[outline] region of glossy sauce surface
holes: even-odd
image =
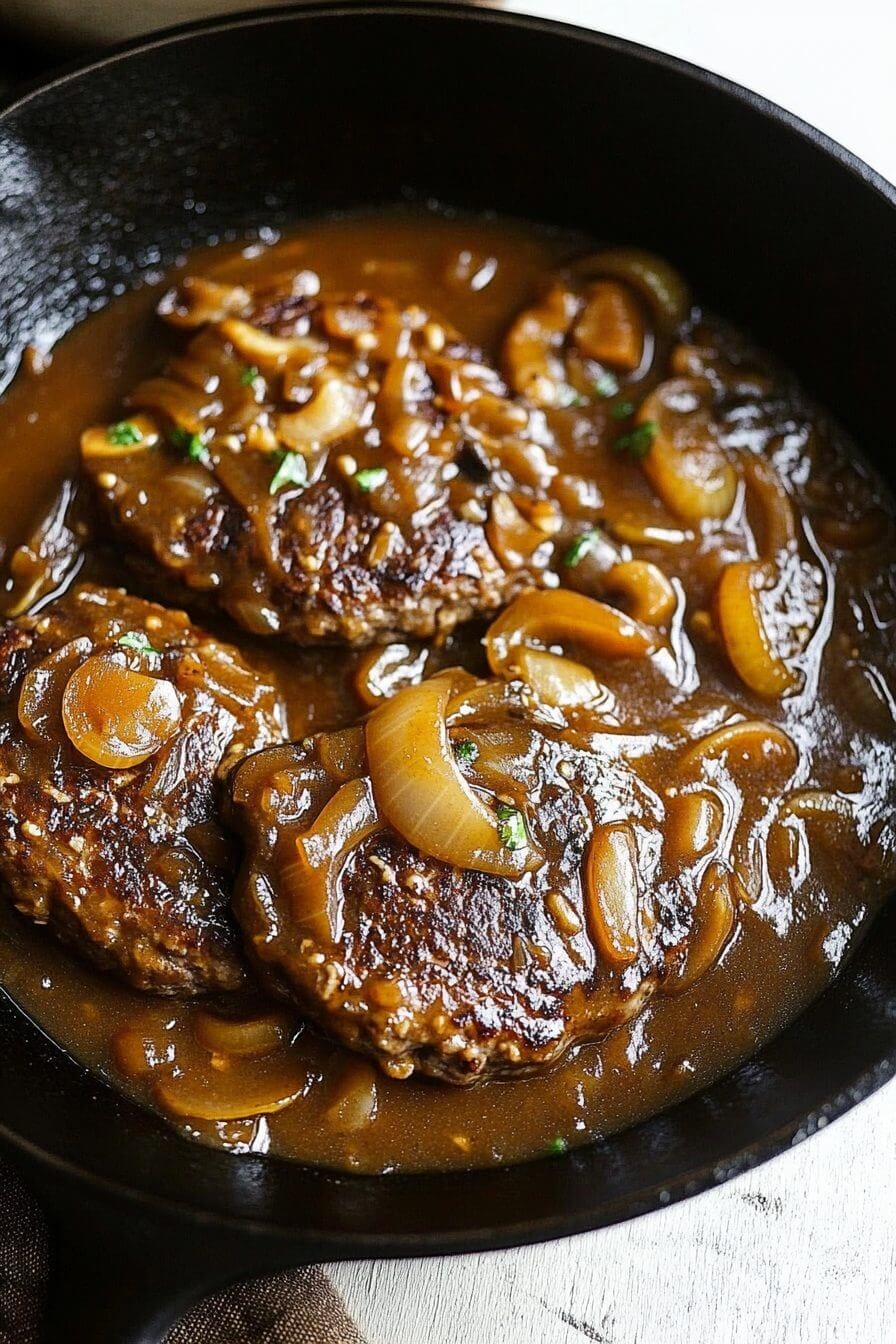
[[[3,907],[0,973],[4,987],[64,1047],[204,1141],[364,1170],[480,1165],[517,1160],[603,1135],[669,1105],[749,1055],[825,986],[887,891],[893,874],[893,625],[896,620],[892,504],[868,469],[845,467],[846,444],[776,371],[726,330],[695,313],[685,336],[663,355],[662,378],[692,380],[656,404],[656,377],[620,393],[545,408],[560,447],[567,585],[591,592],[590,560],[605,537],[627,558],[654,564],[676,583],[681,617],[672,624],[665,660],[600,665],[597,674],[618,708],[618,727],[658,737],[663,722],[691,723],[694,739],[705,739],[731,708],[744,719],[782,725],[800,760],[785,783],[792,810],[782,825],[781,781],[767,761],[723,782],[751,820],[731,858],[750,890],[719,960],[684,994],[655,997],[604,1041],[577,1046],[548,1073],[460,1089],[419,1077],[396,1079],[320,1035],[287,1010],[261,1005],[187,1004],[142,997],[81,966]],[[288,269],[313,268],[325,293],[372,288],[400,302],[424,304],[498,362],[505,334],[559,265],[588,250],[585,242],[499,221],[383,216],[314,224],[270,248],[222,249],[189,259],[189,273],[252,284]],[[115,422],[127,392],[182,344],[152,316],[158,288],[125,298],[65,339],[40,375],[23,371],[0,406],[0,544],[7,560],[76,470],[79,432],[94,421]],[[802,518],[790,569],[781,576],[778,626],[801,680],[784,699],[770,698],[736,677],[717,637],[707,637],[707,615],[723,568],[745,580],[776,546],[774,482],[741,478],[723,520],[705,527],[671,508],[660,456],[611,450],[622,436],[681,412],[699,414],[693,391],[710,366],[725,369],[732,389],[722,413],[724,452],[748,463],[771,461]],[[352,724],[372,703],[358,694],[372,655],[333,649],[299,650],[248,636],[222,616],[212,628],[285,689],[293,737]],[[428,656],[427,673],[459,663],[478,676],[486,672],[480,623],[441,640]],[[97,544],[88,551],[79,578],[121,583],[121,568],[112,552]],[[679,783],[660,754],[647,774],[656,796],[674,807]],[[259,1020],[258,1038],[228,1037],[218,1018]],[[203,1097],[216,1097],[220,1120],[196,1119]],[[264,1098],[267,1114],[242,1119],[253,1097]],[[528,393],[550,403],[550,388],[529,386]]]

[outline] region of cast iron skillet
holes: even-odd
[[[337,207],[416,196],[583,227],[600,237],[654,247],[678,264],[707,302],[776,350],[872,453],[892,443],[892,371],[896,364],[896,191],[843,150],[779,109],[717,77],[619,40],[530,19],[426,4],[374,6],[353,3],[224,20],[145,41],[33,91],[0,116],[0,334],[7,377],[28,339],[61,333],[120,287],[192,243]],[[58,1232],[50,1337],[72,1344],[153,1341],[196,1294],[245,1273],[318,1260],[404,1256],[490,1248],[555,1237],[625,1219],[713,1185],[791,1145],[877,1088],[896,1067],[896,912],[891,904],[835,987],[757,1058],[702,1094],[633,1130],[570,1155],[494,1172],[390,1178],[347,1177],[266,1158],[235,1157],[189,1144],[67,1060],[5,1000],[0,1007],[0,1133],[41,1195]]]

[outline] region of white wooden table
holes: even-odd
[[[371,1344],[634,1344],[660,1339],[672,1344],[855,1344],[896,1344],[896,1082],[799,1147],[717,1190],[628,1224],[545,1246],[452,1259],[331,1266],[330,1273]],[[562,18],[639,40],[723,73],[767,95],[827,131],[896,182],[896,0],[759,0],[737,5],[716,0],[516,0],[508,8]]]

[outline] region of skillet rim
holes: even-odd
[[[473,1229],[402,1232],[323,1231],[247,1218],[152,1193],[121,1180],[106,1177],[40,1146],[4,1122],[0,1122],[0,1139],[38,1167],[105,1196],[193,1224],[303,1248],[315,1260],[430,1256],[501,1248],[549,1240],[603,1227],[671,1204],[726,1181],[792,1147],[875,1092],[896,1073],[896,1044],[817,1109],[806,1111],[718,1161],[707,1160],[670,1179],[603,1203],[597,1190],[590,1208],[533,1218],[505,1219],[496,1225],[486,1209]],[[688,61],[637,42],[567,22],[460,3],[445,4],[434,0],[373,0],[315,0],[311,3],[236,13],[178,25],[117,44],[98,56],[75,59],[48,78],[38,77],[10,98],[0,99],[0,126],[27,106],[116,63],[210,33],[320,19],[384,16],[443,20],[460,24],[477,23],[561,35],[662,69],[730,99],[829,158],[896,212],[896,187],[852,151],[789,110],[731,80]],[[471,1171],[398,1173],[387,1176],[389,1184],[435,1185],[443,1180],[510,1179],[521,1167],[547,1164],[571,1170],[590,1145],[562,1156]],[[307,1166],[302,1170],[327,1185],[382,1183],[383,1178]],[[20,1018],[22,1031],[31,1030],[52,1044],[66,1066],[86,1072],[21,1011],[6,990],[0,989],[5,1005]],[[267,1158],[268,1167],[299,1165],[283,1159]],[[172,1142],[194,1146],[172,1132]],[[244,1160],[238,1155],[224,1154],[232,1162]]]

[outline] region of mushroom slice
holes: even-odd
[[[707,380],[678,378],[663,383],[643,402],[637,418],[639,426],[652,426],[652,440],[641,461],[644,472],[663,502],[683,522],[693,524],[726,517],[731,511],[737,495],[737,473],[719,443],[713,412],[713,388]]]

